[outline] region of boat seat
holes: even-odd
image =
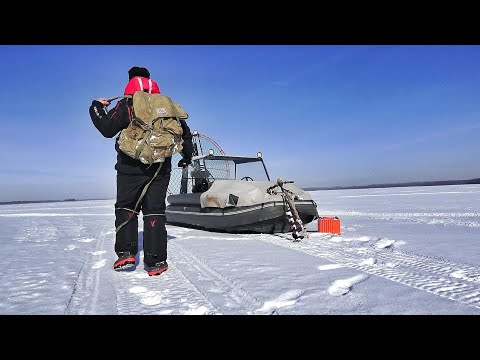
[[[179,194],[169,195],[167,198],[168,203],[172,205],[196,205],[200,206],[201,205],[200,198],[202,194],[203,193],[189,193],[185,194]]]

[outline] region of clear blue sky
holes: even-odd
[[[216,140],[226,152],[238,155],[253,155],[262,150],[271,177],[289,178],[304,187],[362,185],[379,183],[479,178],[480,92],[480,46],[404,45],[347,46],[313,45],[181,45],[126,46],[100,45],[18,45],[0,47],[0,68],[2,83],[0,92],[2,139],[0,143],[1,170],[0,181],[0,201],[78,198],[113,198],[115,194],[115,160],[114,139],[105,139],[93,126],[87,109],[94,98],[121,95],[128,80],[127,70],[133,66],[147,66],[162,92],[177,100],[189,114],[189,127]]]

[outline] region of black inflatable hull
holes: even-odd
[[[168,205],[166,211],[166,218],[167,224],[218,232],[239,233],[283,233],[292,231],[285,214],[285,206],[283,202],[272,202],[263,204],[245,207],[217,208],[202,208],[198,205]],[[296,201],[295,206],[303,223],[307,224],[315,220],[318,216],[316,205],[313,201]]]

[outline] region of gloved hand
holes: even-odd
[[[177,166],[183,168],[184,168],[191,164],[191,158],[184,158],[186,157],[183,158],[179,161]]]
[[[103,118],[103,115],[106,115],[105,107],[103,103],[97,100],[93,100],[92,103],[92,104],[89,109],[89,112],[92,119],[96,118],[101,119]]]

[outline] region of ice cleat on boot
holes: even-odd
[[[119,253],[118,256],[118,260],[114,262],[113,269],[116,270],[122,270],[130,268],[135,266],[135,256],[128,252],[123,252],[125,253]]]
[[[161,261],[163,262],[158,262],[153,266],[149,266],[147,272],[149,276],[154,276],[159,275],[168,269],[168,263],[165,261]]]

